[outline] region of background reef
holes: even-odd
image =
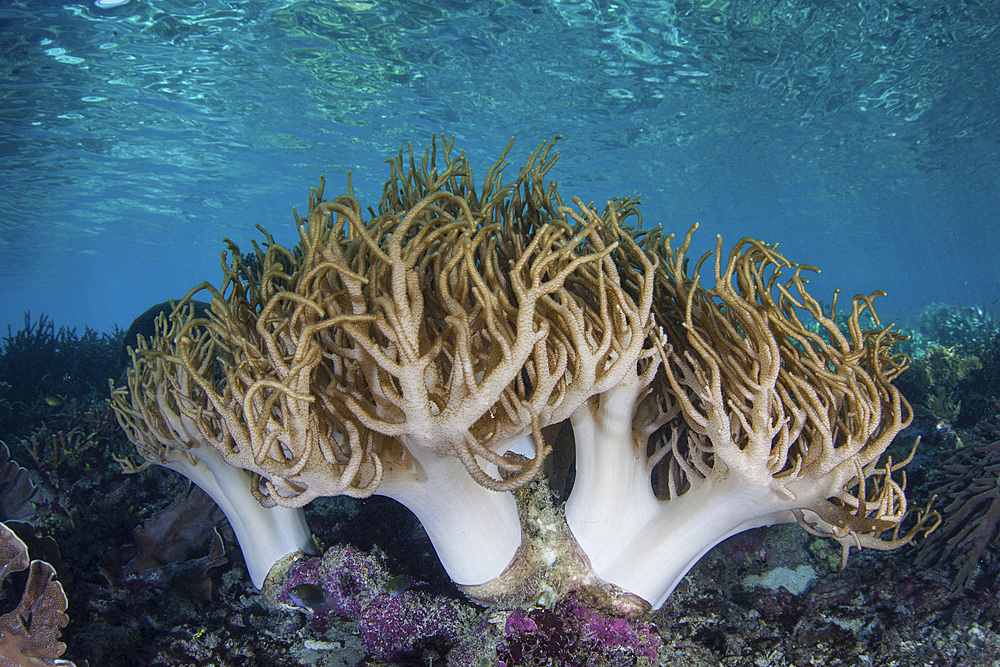
[[[66,659],[81,665],[496,665],[598,664],[699,665],[991,665],[1000,659],[1000,329],[986,310],[934,304],[909,323],[911,366],[898,380],[918,416],[895,445],[902,457],[917,435],[923,440],[907,480],[912,504],[923,505],[934,495],[945,520],[935,533],[919,544],[889,553],[866,551],[852,556],[845,570],[836,572],[840,549],[788,525],[741,534],[719,545],[687,576],[673,597],[645,623],[627,624],[595,614],[574,598],[548,610],[485,610],[466,601],[443,573],[419,523],[389,499],[322,499],[307,507],[309,525],[323,546],[337,545],[325,557],[303,565],[303,575],[336,577],[338,598],[296,608],[275,606],[252,587],[230,529],[212,502],[178,475],[157,466],[136,476],[123,474],[117,461],[131,449],[106,403],[108,380],[124,372],[123,331],[107,334],[61,328],[46,317],[30,318],[0,341],[0,440],[8,447],[10,461],[0,461],[0,518],[24,541],[32,558],[50,562],[67,595],[69,623],[62,631]],[[18,604],[20,579],[5,581],[2,615]]]

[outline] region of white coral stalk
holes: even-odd
[[[895,548],[934,526],[934,514],[920,511],[908,532],[899,531],[908,509],[902,486],[891,477],[903,464],[880,463],[881,456],[910,418],[910,409],[890,381],[902,366],[888,353],[896,334],[889,328],[863,333],[857,319],[871,306],[871,297],[856,297],[846,334],[804,289],[803,268],[786,262],[771,246],[745,239],[722,264],[721,240],[716,252],[715,283],[711,289],[700,288],[698,273],[688,279],[684,256],[690,236],[678,252],[665,251],[664,303],[683,308],[683,332],[672,342],[685,351],[678,353],[659,336],[653,336],[662,361],[655,389],[644,395],[645,383],[625,382],[574,413],[572,420],[577,452],[577,480],[567,506],[567,521],[598,577],[639,595],[658,608],[699,557],[728,536],[755,527],[796,520],[812,533],[833,537],[845,547]],[[782,268],[795,269],[790,280],[779,283]],[[814,329],[804,325],[798,312],[818,323]]]
[[[252,491],[259,481],[251,472],[231,466],[206,439],[205,433],[212,422],[205,404],[198,405],[194,397],[194,384],[186,374],[168,376],[163,354],[149,351],[145,340],[140,339],[138,353],[133,353],[133,369],[128,375],[128,388],[112,388],[111,405],[122,428],[145,461],[137,467],[127,460],[120,461],[126,472],[138,472],[154,464],[169,468],[187,477],[213,499],[226,516],[237,538],[252,581],[256,587],[262,588],[272,567],[290,555],[314,550],[314,544],[301,507],[263,507]],[[162,314],[156,321],[157,330],[154,340],[163,348],[176,336],[180,320],[169,320]]]
[[[295,553],[313,553],[315,546],[302,509],[278,506],[266,508],[251,494],[250,489],[255,482],[249,472],[226,464],[216,450],[205,444],[181,452],[168,454],[165,459],[157,463],[185,476],[215,501],[226,517],[237,539],[252,582],[258,589],[262,589],[273,566]]]

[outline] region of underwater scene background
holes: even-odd
[[[516,664],[802,665],[809,664],[990,665],[1000,662],[1000,329],[1000,3],[992,1],[592,0],[242,2],[161,0],[66,2],[14,0],[0,6],[0,339],[0,439],[9,451],[0,482],[0,511],[33,557],[51,563],[68,599],[67,651],[38,649],[40,660],[69,659],[79,665]],[[515,136],[510,175],[539,144],[561,134],[554,171],[561,193],[598,203],[627,195],[641,200],[644,225],[682,235],[697,221],[693,255],[747,236],[778,243],[785,257],[821,268],[809,286],[820,299],[886,290],[876,302],[880,316],[903,327],[911,365],[897,381],[917,415],[900,439],[924,441],[907,472],[912,505],[924,505],[934,495],[945,522],[925,543],[884,554],[864,551],[837,573],[838,550],[790,525],[739,535],[712,551],[654,617],[625,627],[570,600],[554,610],[515,611],[499,621],[463,599],[441,570],[418,522],[387,499],[322,499],[308,508],[310,529],[326,544],[344,544],[338,566],[351,575],[364,607],[414,604],[391,618],[343,614],[318,624],[315,612],[272,608],[257,598],[225,521],[178,476],[159,467],[125,476],[113,457],[135,456],[106,402],[109,377],[122,384],[124,330],[145,310],[207,280],[218,284],[225,237],[249,251],[260,225],[289,247],[297,241],[291,207],[302,213],[323,174],[328,198],[347,190],[347,172],[359,201],[376,208],[389,170],[384,161],[411,143],[418,152],[443,132],[482,174]],[[13,611],[21,597],[8,580],[0,613]]]
[[[434,133],[453,134],[475,164],[490,163],[513,135],[517,160],[544,140],[563,134],[558,178],[564,191],[598,203],[613,196],[637,195],[644,201],[645,223],[680,232],[698,220],[705,248],[716,233],[779,242],[790,257],[823,268],[824,280],[850,294],[884,288],[891,296],[882,307],[901,314],[935,301],[987,306],[997,298],[998,188],[997,6],[991,2],[433,2],[132,2],[106,9],[88,3],[6,2],[3,17],[3,158],[2,282],[3,326],[20,325],[23,311],[45,312],[66,326],[123,327],[146,305],[180,294],[216,272],[222,236],[245,243],[257,222],[288,239],[291,206],[302,206],[321,173],[339,193],[349,169],[363,201],[376,197],[387,172],[382,161],[410,142],[423,147]]]

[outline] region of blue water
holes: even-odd
[[[886,289],[881,311],[900,318],[933,301],[1000,308],[1000,4],[995,1],[666,0],[658,1],[510,0],[486,2],[337,0],[272,3],[210,0],[133,0],[112,9],[85,2],[5,1],[0,11],[0,331],[22,327],[24,311],[51,316],[57,324],[106,330],[206,279],[217,283],[223,236],[248,247],[258,222],[286,243],[293,242],[292,205],[304,209],[308,190],[326,173],[329,196],[343,190],[348,169],[362,200],[374,206],[387,172],[382,160],[410,141],[423,146],[434,132],[453,133],[481,172],[515,134],[514,165],[543,140],[561,133],[560,191],[596,201],[619,195],[641,195],[646,223],[682,233],[697,220],[702,249],[721,233],[729,244],[746,235],[779,242],[786,256],[822,267],[818,296],[840,286],[848,294]]]

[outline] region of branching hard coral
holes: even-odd
[[[902,380],[912,391],[911,397],[914,401],[917,414],[929,414],[936,418],[955,423],[959,419],[962,405],[961,396],[965,393],[970,382],[970,376],[984,367],[982,361],[974,354],[968,353],[956,346],[948,347],[935,343],[931,343],[915,357]]]
[[[767,244],[745,238],[727,258],[717,246],[712,284],[702,285],[704,258],[688,273],[689,235],[677,249],[657,231],[644,232],[635,199],[614,199],[601,210],[574,198],[568,206],[547,176],[557,159],[549,142],[532,154],[513,182],[503,182],[506,150],[477,189],[468,161],[444,139],[422,155],[396,156],[379,205],[365,210],[352,191],[328,201],[314,189],[306,216],[295,216],[299,243],[287,249],[268,235],[247,257],[230,241],[221,284],[197,286],[135,353],[127,390],[114,390],[120,422],[147,461],[162,463],[218,486],[236,514],[297,508],[321,495],[386,495],[406,505],[420,518],[448,574],[477,600],[549,602],[572,591],[629,615],[661,603],[696,559],[727,535],[759,525],[791,520],[846,545],[892,548],[933,527],[935,515],[907,510],[900,463],[881,458],[892,439],[910,420],[909,406],[890,383],[905,363],[891,349],[900,336],[891,327],[863,332],[858,318],[872,312],[872,297],[855,297],[846,332],[805,290],[807,267],[790,263]],[[575,446],[577,476],[563,516],[537,477],[551,446],[544,438],[569,420]],[[269,553],[272,558],[304,544],[303,529]],[[201,291],[212,295],[209,310],[197,317],[190,303]],[[231,466],[236,485],[217,482]]]
[[[997,360],[1000,356],[1000,329],[988,310],[981,307],[930,304],[919,313],[909,345],[912,364],[896,383],[912,401],[917,415],[930,414],[960,429],[968,429],[991,416],[991,400],[998,392],[1000,381]]]
[[[956,589],[971,588],[980,574],[984,572],[994,573],[997,568],[996,552],[1000,534],[1000,440],[986,444],[965,447],[949,455],[949,461],[936,477],[935,493],[944,500],[943,511],[944,518],[941,528],[921,544],[915,563],[920,567],[946,562],[960,565],[952,583]]]

